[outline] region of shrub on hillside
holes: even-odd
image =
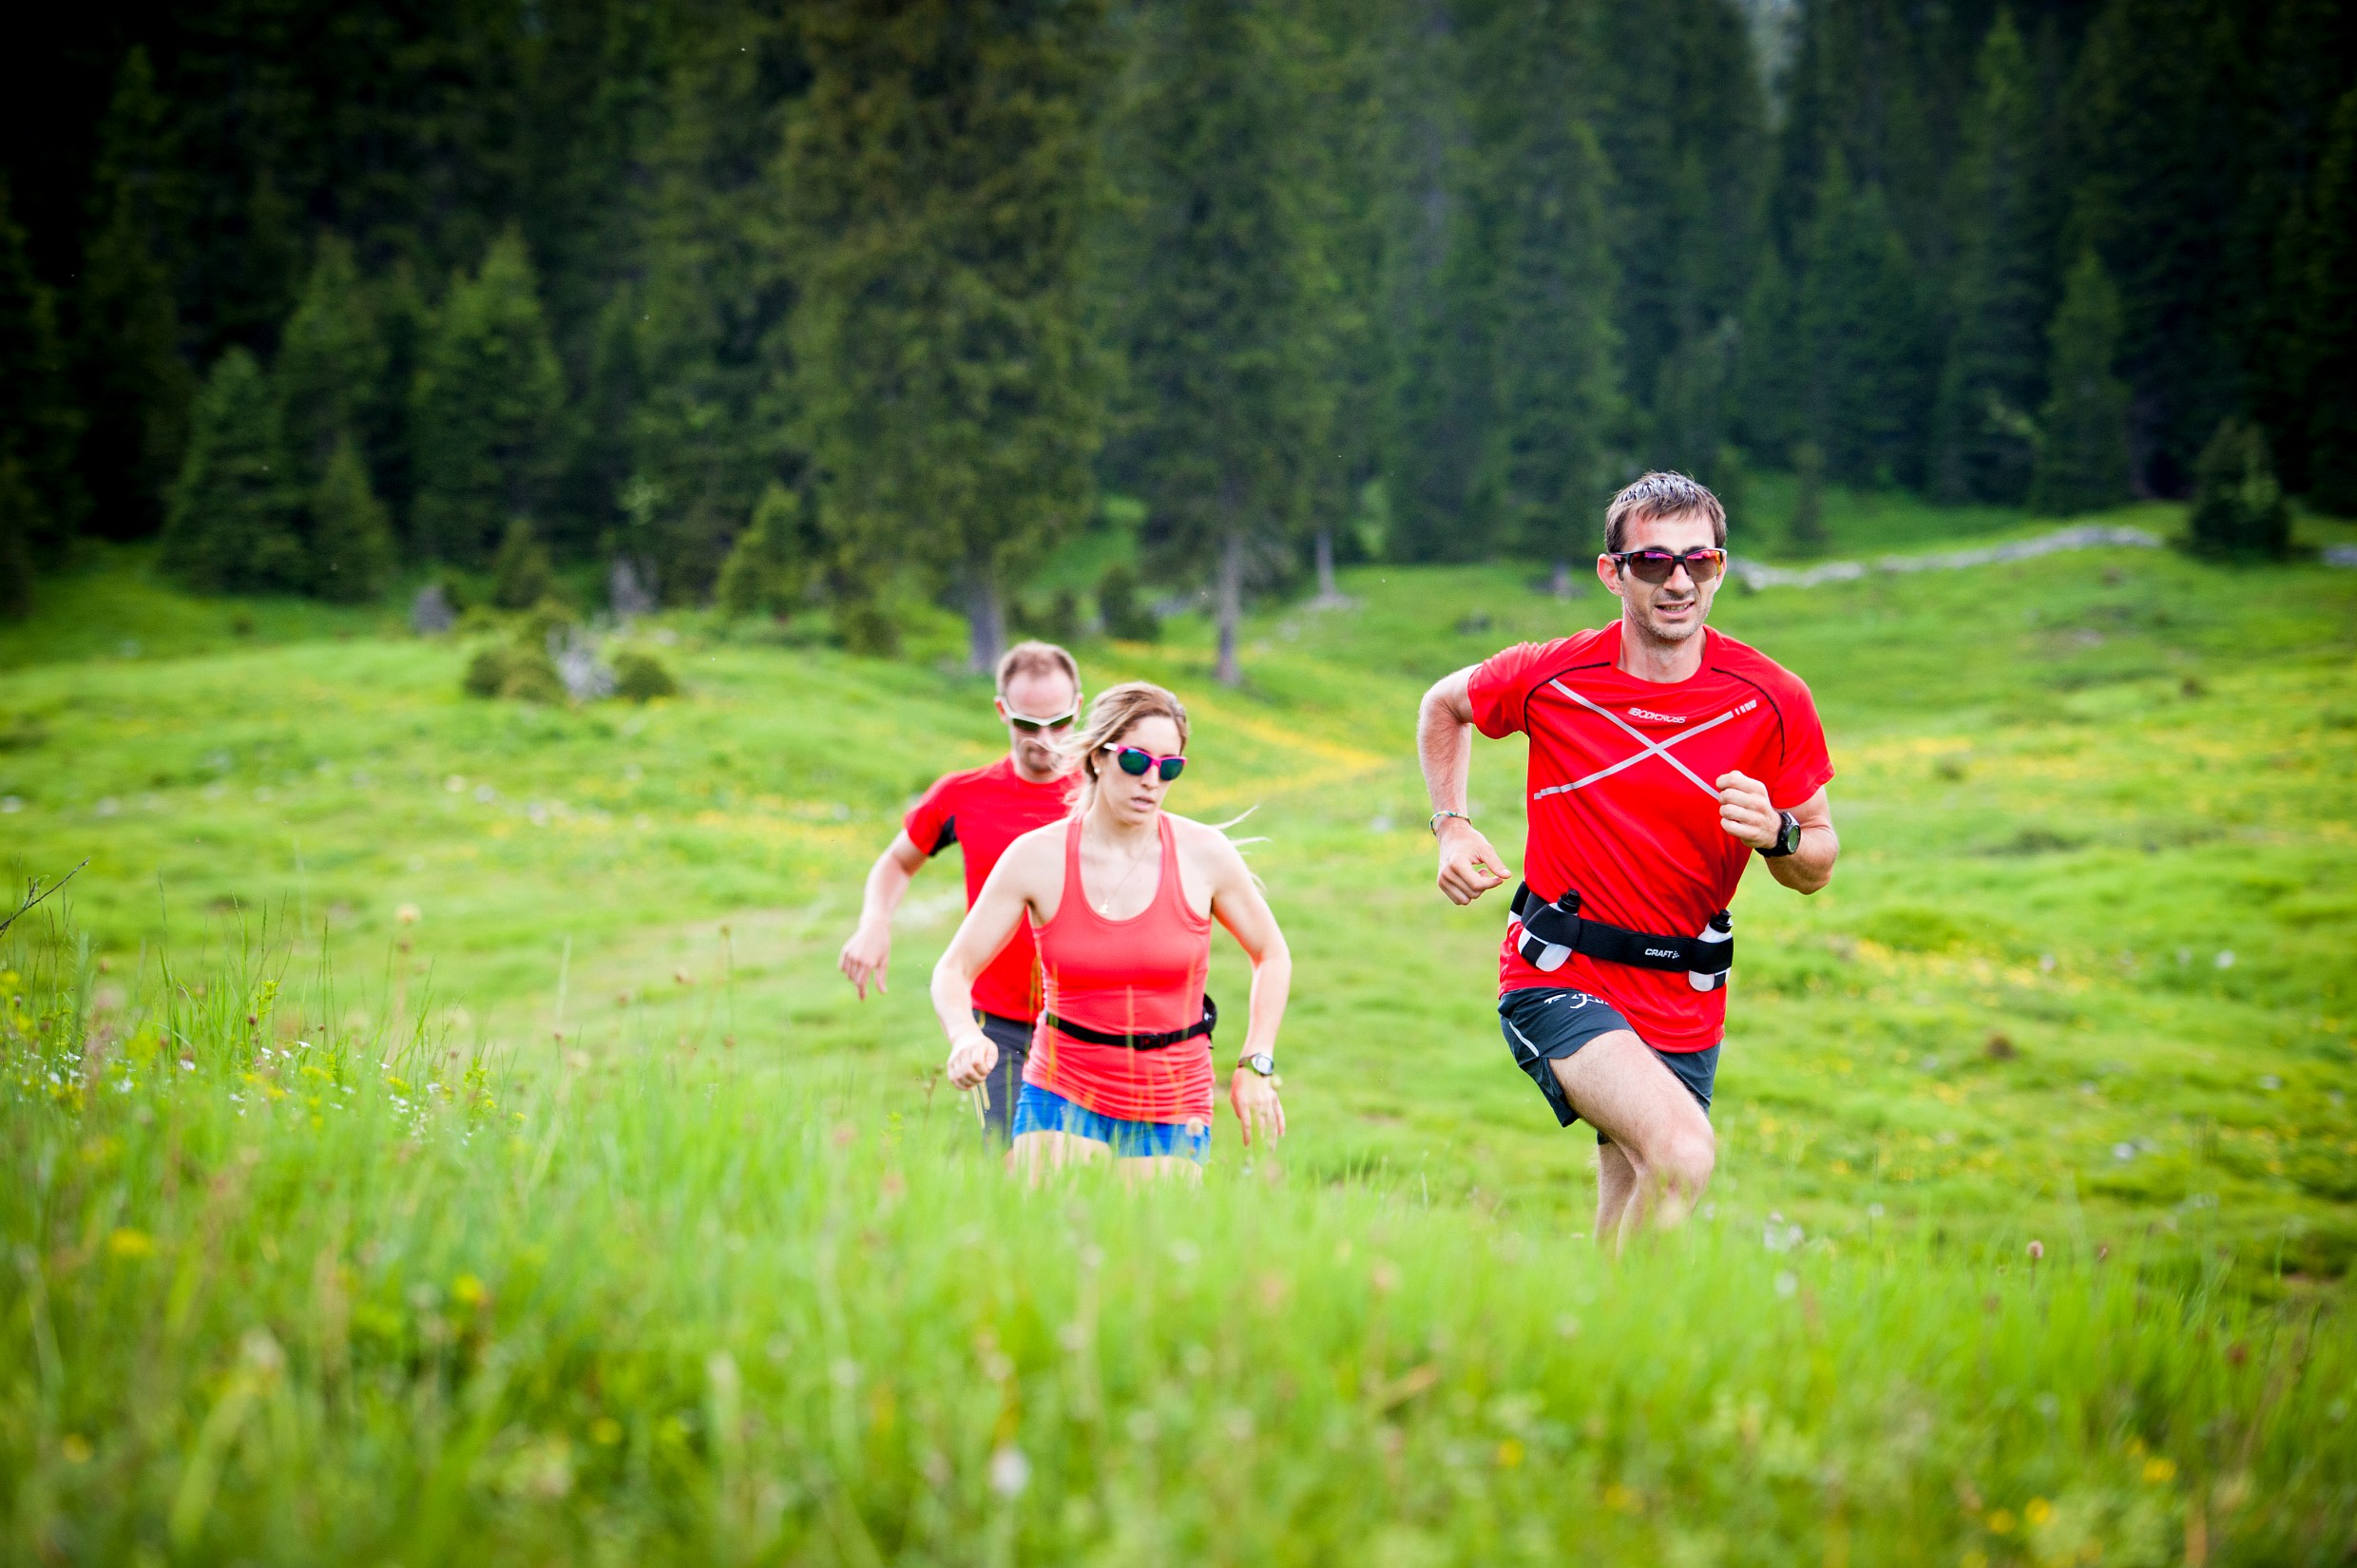
[[[617,655],[613,663],[615,680],[614,695],[639,703],[677,695],[680,689],[676,679],[660,660],[644,650],[627,649]]]
[[[1151,641],[1159,640],[1159,623],[1151,607],[1140,602],[1136,574],[1126,564],[1117,563],[1107,568],[1100,582],[1097,595],[1101,621],[1106,636],[1123,641]]]
[[[2266,436],[2256,423],[2231,418],[2222,422],[2200,456],[2190,520],[2191,540],[2197,550],[2212,555],[2281,557],[2290,548],[2290,513],[2274,471]]]
[[[836,635],[843,647],[851,653],[873,657],[891,657],[898,652],[899,632],[888,610],[872,599],[847,599],[836,602],[834,615]]]
[[[738,535],[721,567],[715,587],[715,604],[735,619],[760,614],[785,615],[804,588],[807,569],[798,547],[799,504],[794,493],[774,483],[763,495],[745,529]]]
[[[479,651],[470,662],[462,683],[469,696],[557,704],[568,701],[567,689],[546,649],[519,642],[495,644]]]
[[[1803,442],[1794,449],[1792,461],[1795,476],[1794,503],[1788,523],[1788,543],[1795,553],[1810,554],[1825,549],[1830,538],[1823,518],[1823,496],[1826,474],[1826,460],[1823,449],[1813,442]]]

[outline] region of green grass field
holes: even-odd
[[[1204,1193],[1014,1192],[977,1156],[967,1108],[943,1092],[922,980],[959,911],[954,868],[929,870],[904,914],[891,996],[861,1005],[831,969],[865,866],[924,780],[994,751],[984,683],[675,615],[656,631],[689,689],[678,701],[554,711],[459,697],[469,643],[409,639],[390,613],[183,600],[110,555],[0,640],[0,864],[52,875],[88,855],[63,925],[36,915],[7,937],[7,1324],[0,1420],[10,1550],[24,1560],[1178,1561],[2082,1562],[2338,1561],[2357,1541],[2347,1271],[2357,1246],[2351,946],[2357,945],[2357,576],[2308,563],[2235,569],[2124,548],[1720,599],[1715,619],[1810,680],[1832,736],[1844,865],[1815,900],[1747,883],[1711,1205],[1685,1234],[1614,1267],[1585,1244],[1593,1139],[1559,1132],[1499,1042],[1490,996],[1500,908],[1451,909],[1435,892],[1409,740],[1421,686],[1506,641],[1598,623],[1608,598],[1548,599],[1523,568],[1356,568],[1346,611],[1274,606],[1252,624],[1241,692],[1212,686],[1205,629],[1181,621],[1162,644],[1083,647],[1090,686],[1139,675],[1174,684],[1198,717],[1178,811],[1243,825],[1298,964],[1283,1053],[1293,1134],[1276,1158],[1243,1159],[1224,1120]],[[1838,555],[2002,536],[2020,521],[1845,496],[1828,510]],[[1485,745],[1475,761],[1476,813],[1517,847],[1518,749]],[[1212,988],[1243,994],[1232,948]]]

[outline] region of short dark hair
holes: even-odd
[[[1713,525],[1715,545],[1723,547],[1727,540],[1727,521],[1723,505],[1708,488],[1686,475],[1671,471],[1648,472],[1620,490],[1608,506],[1604,530],[1605,551],[1613,554],[1624,548],[1628,524],[1691,514],[1705,515]]]

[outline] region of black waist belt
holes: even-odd
[[[1732,916],[1723,909],[1712,918],[1710,936],[1674,936],[1639,932],[1580,916],[1580,893],[1572,889],[1552,905],[1540,899],[1525,884],[1518,886],[1511,910],[1523,928],[1518,945],[1524,959],[1543,971],[1554,971],[1574,952],[1596,959],[1647,968],[1721,976],[1733,968]]]
[[[1149,1034],[1123,1034],[1105,1031],[1075,1023],[1049,1013],[1042,1014],[1043,1021],[1052,1028],[1083,1042],[1141,1050],[1160,1049],[1192,1039],[1209,1036],[1215,1028],[1217,1017],[1216,1003],[1206,994],[1203,1004],[1203,1016],[1197,1023],[1181,1029]]]

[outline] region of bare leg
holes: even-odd
[[[1025,1175],[1036,1187],[1050,1173],[1074,1165],[1104,1163],[1113,1157],[1109,1144],[1054,1129],[1025,1132],[1014,1138],[1008,1157],[1009,1169]]]
[[[1616,1233],[1621,1245],[1644,1227],[1672,1228],[1682,1222],[1708,1184],[1715,1160],[1715,1138],[1708,1119],[1686,1089],[1634,1032],[1618,1030],[1598,1037],[1573,1055],[1550,1062],[1566,1096],[1582,1118],[1605,1136],[1631,1170],[1631,1189],[1621,1204]],[[1600,1225],[1603,1218],[1603,1169],[1600,1161]]]
[[[1598,1149],[1598,1206],[1594,1238],[1600,1246],[1611,1246],[1617,1241],[1625,1214],[1636,1190],[1636,1174],[1627,1157],[1615,1143],[1601,1143]]]
[[[1118,1161],[1118,1169],[1124,1181],[1134,1187],[1163,1180],[1175,1180],[1199,1185],[1202,1179],[1202,1167],[1189,1157],[1177,1156],[1148,1156],[1125,1158]]]

